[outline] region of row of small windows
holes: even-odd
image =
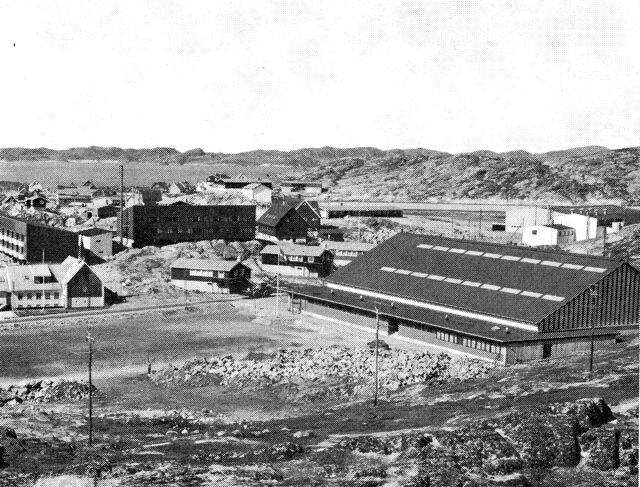
[[[502,349],[501,345],[494,344],[485,340],[467,337],[454,333],[442,331],[436,331],[436,338],[439,340],[456,344],[469,348],[473,348],[495,354],[501,353]]]
[[[41,300],[43,296],[42,293],[17,293],[18,300],[32,300],[39,299]],[[44,299],[59,299],[59,292],[44,292]]]
[[[200,216],[196,215],[191,217],[175,216],[153,217],[136,217],[136,221],[140,223],[180,222],[190,221],[195,222],[254,222],[255,218],[248,216],[241,215],[223,216]]]
[[[197,227],[171,227],[167,228],[155,228],[155,234],[171,234],[175,233],[180,234],[212,234],[225,233],[230,230],[227,228],[209,228],[205,229]],[[253,227],[248,228],[243,228],[233,229],[234,232],[244,235],[252,235],[256,232]]]
[[[361,253],[357,251],[345,250],[337,250],[336,253],[336,255],[341,256],[350,256],[355,257],[361,255]]]
[[[0,230],[0,236],[5,236],[11,238],[13,238],[20,241],[25,241],[25,235],[20,233],[8,230],[7,230],[3,228],[1,229]]]

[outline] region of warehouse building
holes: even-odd
[[[83,260],[68,256],[63,262],[58,264],[8,265],[0,269],[0,308],[20,309],[61,307],[66,308],[87,308],[104,306],[104,286],[100,279]]]
[[[543,358],[564,356],[589,350],[592,331],[597,347],[614,341],[621,328],[638,328],[640,301],[640,271],[625,261],[466,240],[399,233],[328,277],[324,285],[292,289],[292,305],[294,309],[338,322],[373,329],[377,310],[384,332],[450,352],[507,364]]]
[[[384,204],[371,204],[356,202],[343,202],[339,203],[332,203],[321,208],[321,218],[331,219],[348,217],[377,218],[382,218],[403,217],[403,210],[397,206]]]
[[[244,241],[253,240],[255,236],[256,218],[256,205],[191,205],[187,203],[178,202],[170,205],[134,205],[123,210],[123,222],[118,219],[118,232],[123,226],[123,236],[129,240],[133,241],[133,246],[138,248],[148,245],[164,245],[190,241],[211,240]]]
[[[187,290],[224,294],[244,292],[249,286],[251,272],[250,268],[238,261],[215,259],[179,259],[171,265],[171,282],[178,287]]]

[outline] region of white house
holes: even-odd
[[[522,233],[522,240],[523,244],[535,247],[538,246],[555,246],[575,242],[576,238],[576,231],[574,228],[560,224],[549,224],[545,225],[537,225],[525,227]]]
[[[263,184],[255,182],[257,183],[252,183],[244,187],[239,190],[246,199],[252,200],[260,204],[270,204],[272,196],[272,190],[268,187]]]
[[[97,228],[89,228],[78,232],[80,246],[88,250],[98,257],[105,259],[112,256],[112,247],[113,235],[110,231]]]
[[[0,269],[0,308],[9,306],[13,309],[58,307],[69,308],[79,308],[100,307],[104,306],[104,286],[101,280],[84,261],[73,257],[68,257],[65,261],[59,264],[8,265]]]

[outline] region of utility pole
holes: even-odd
[[[89,383],[89,439],[88,441],[90,447],[93,442],[93,426],[92,422],[93,416],[92,393],[92,347],[94,339],[91,334],[92,329],[90,324],[87,327],[87,334],[86,339],[89,345],[88,377]]]
[[[45,309],[45,276],[44,268],[45,264],[45,251],[43,248],[42,253],[42,268],[41,272],[42,276],[42,282],[43,286],[42,291],[42,313],[44,313]]]
[[[479,237],[482,238],[482,228],[483,214],[482,209],[480,209],[479,222]]]
[[[603,227],[603,254],[602,252],[603,257],[606,257],[607,236],[607,228],[606,223]]]
[[[279,305],[280,283],[280,258],[282,250],[279,246],[278,248],[277,265],[276,288],[276,303],[275,316],[279,318]]]
[[[119,233],[120,245],[123,246],[123,226],[124,228],[123,214],[124,198],[123,194],[124,184],[123,185],[124,177],[124,165],[122,162],[120,165],[120,199],[119,212],[120,224]]]

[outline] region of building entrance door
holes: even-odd
[[[391,335],[398,332],[399,330],[399,323],[396,319],[390,318],[389,317],[388,326],[388,335]]]
[[[552,345],[553,344],[548,343],[544,343],[543,346],[543,351],[542,358],[545,359],[551,357]]]

